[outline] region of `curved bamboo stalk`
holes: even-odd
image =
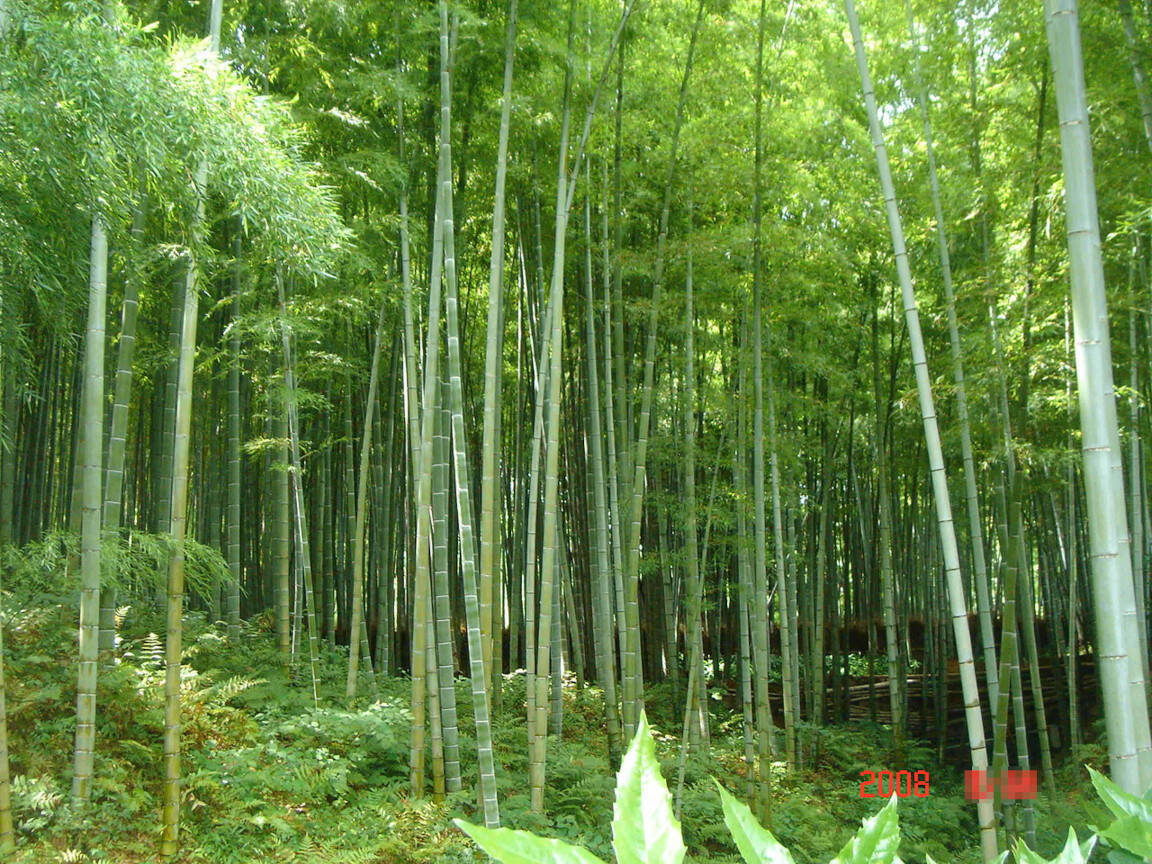
[[[939,186],[926,86],[921,72],[919,43],[910,0],[905,0],[905,8],[911,37],[917,100],[921,110],[930,186],[936,225],[936,238],[946,307],[964,479],[966,508],[968,513],[973,567],[972,578],[975,582],[978,616],[983,647],[985,675],[990,703],[996,703],[999,684],[982,519],[980,515],[964,371],[955,302],[949,247]]]
[[[984,771],[988,768],[979,692],[976,678],[958,553],[934,403],[916,302],[896,197],[858,21],[853,0],[845,0],[845,8],[852,36],[881,184],[901,289],[933,485],[941,549],[943,556],[972,757],[973,770]],[[992,801],[982,798],[977,804],[984,860],[990,862],[997,858],[997,842]]]

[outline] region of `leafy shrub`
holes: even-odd
[[[644,714],[618,773],[612,824],[612,845],[618,864],[681,864],[686,854],[680,823],[672,812],[671,801],[655,752],[655,744]],[[1116,848],[1109,856],[1110,864],[1135,864],[1152,859],[1152,790],[1143,798],[1128,794],[1090,767],[1093,784],[1114,819],[1109,826],[1081,843],[1071,828],[1064,848],[1054,859],[1045,859],[1020,841],[1015,851],[1018,864],[1086,864],[1099,837]],[[595,864],[602,861],[587,850],[558,839],[545,839],[528,831],[503,828],[490,829],[455,819],[455,823],[487,853],[505,864]],[[841,847],[829,864],[903,864],[898,854],[901,838],[897,810],[898,797],[894,794],[879,812],[863,820],[861,829]],[[746,805],[734,798],[719,782],[714,781],[721,803],[724,821],[743,859],[748,863],[795,864],[794,856],[770,831],[762,827]],[[1003,864],[1009,853],[1002,852],[996,864]],[[931,855],[925,853],[926,864],[935,864]]]

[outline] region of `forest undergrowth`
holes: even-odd
[[[187,617],[184,675],[184,824],[179,862],[222,864],[265,861],[337,864],[394,864],[479,861],[485,858],[451,820],[477,821],[475,761],[463,760],[463,789],[439,802],[410,796],[408,768],[410,681],[406,678],[378,680],[377,694],[346,703],[342,696],[346,650],[323,646],[321,708],[314,707],[306,662],[287,668],[277,654],[269,617],[248,621],[237,644],[198,614]],[[157,861],[161,796],[164,651],[158,612],[125,609],[118,664],[100,674],[95,786],[91,805],[76,812],[69,797],[75,695],[75,609],[61,602],[11,610],[5,628],[13,791],[19,850],[12,860],[29,864]],[[909,744],[896,753],[891,730],[873,723],[803,729],[807,769],[788,774],[778,765],[770,828],[800,863],[829,861],[864,818],[874,814],[883,802],[859,798],[861,770],[929,770],[930,795],[900,801],[903,861],[979,862],[974,806],[963,798],[962,772],[937,762],[934,749]],[[610,861],[614,779],[602,730],[602,692],[565,684],[563,736],[548,743],[546,815],[529,811],[522,674],[505,678],[502,705],[494,724],[502,824],[570,841]],[[681,816],[689,861],[739,862],[712,777],[743,798],[745,773],[741,719],[718,700],[712,703],[712,748],[688,758]],[[1062,799],[1037,801],[1038,852],[1056,854],[1071,824],[1078,832],[1105,819],[1083,766],[1106,767],[1105,751],[1095,744],[1065,761],[1057,781]],[[682,703],[670,684],[657,684],[647,689],[647,709],[664,775],[675,789]],[[469,681],[457,679],[462,754],[474,753]]]

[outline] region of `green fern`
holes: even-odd
[[[31,834],[41,831],[51,824],[64,801],[64,796],[51,777],[46,775],[32,778],[22,775],[17,775],[11,778],[11,804],[16,824],[20,831]]]
[[[194,704],[215,705],[224,706],[232,699],[249,689],[268,683],[266,679],[257,679],[240,676],[233,676],[220,683],[213,684],[194,691],[190,698],[190,702]],[[210,681],[210,673],[203,673],[200,677],[200,682]]]

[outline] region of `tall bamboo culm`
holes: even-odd
[[[72,799],[75,804],[85,804],[90,798],[94,762],[100,602],[101,491],[101,455],[103,433],[105,303],[107,280],[108,244],[102,217],[97,215],[92,218],[90,251],[88,320],[85,343],[85,374],[82,398],[81,425],[84,431],[80,451],[81,487],[81,587],[78,678]]]
[[[1070,264],[1072,308],[1092,589],[1096,609],[1097,647],[1112,779],[1127,791],[1139,796],[1152,782],[1152,749],[1139,646],[1128,534],[1103,268],[1101,256],[1094,173],[1076,0],[1045,0],[1046,27],[1058,107],[1066,207],[1066,226]]]
[[[852,35],[858,71],[860,75],[901,290],[917,386],[936,507],[937,520],[958,660],[973,769],[986,772],[988,763],[979,692],[968,625],[964,588],[961,580],[959,556],[947,487],[940,437],[910,268],[890,168],[854,2],[845,0],[845,9]],[[991,863],[998,855],[995,819],[991,799],[980,799],[977,804],[984,860]]]
[[[486,828],[499,828],[499,812],[490,721],[490,710],[481,631],[469,465],[463,417],[462,368],[457,289],[452,190],[452,176],[450,171],[446,174],[441,193],[443,208],[441,227],[444,259],[445,311],[456,506],[459,543],[460,568],[463,580],[479,779],[479,793]],[[451,71],[447,1],[440,0],[441,98],[443,147],[447,149],[445,163],[451,165],[450,137]]]

